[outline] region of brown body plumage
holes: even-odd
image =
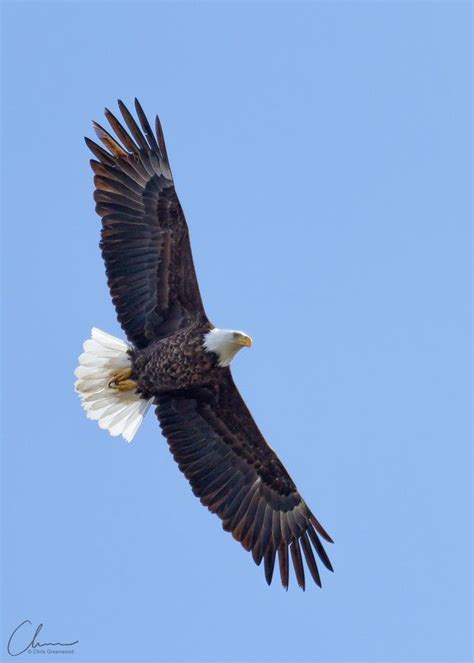
[[[216,354],[204,351],[203,340],[210,327],[209,323],[198,319],[187,327],[178,331],[174,334],[154,342],[142,350],[131,350],[133,372],[132,376],[137,382],[139,392],[146,398],[159,395],[165,392],[202,386],[219,379],[223,369],[218,366]]]
[[[213,328],[204,311],[192,259],[187,225],[175,191],[162,131],[158,118],[153,132],[139,103],[134,101],[141,129],[120,100],[119,105],[128,132],[109,110],[106,115],[120,143],[96,123],[96,131],[107,151],[88,139],[87,143],[96,158],[90,162],[94,173],[96,209],[102,220],[101,246],[110,290],[120,323],[133,347],[129,351],[132,360],[131,383],[143,399],[153,399],[161,428],[176,461],[202,503],[222,519],[224,528],[250,552],[258,565],[264,559],[266,581],[271,582],[277,554],[282,584],[288,588],[290,555],[300,587],[305,588],[304,558],[314,582],[321,584],[313,550],[328,569],[332,568],[319,537],[332,541],[302,499],[293,481],[260,432],[233,381],[229,367],[220,363],[219,353],[204,347],[204,340]]]

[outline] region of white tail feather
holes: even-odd
[[[134,391],[119,391],[108,386],[114,372],[129,366],[131,362],[128,352],[130,346],[125,342],[94,327],[91,333],[92,338],[84,342],[84,351],[79,358],[79,365],[75,371],[76,380],[75,389],[81,399],[81,403],[88,418],[98,421],[100,427],[108,430],[112,436],[122,435],[127,442],[131,442],[139,428],[151,404],[153,399],[146,400]]]

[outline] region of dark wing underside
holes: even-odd
[[[187,225],[174,187],[161,126],[157,117],[154,134],[139,103],[135,99],[135,106],[141,130],[122,102],[118,104],[128,130],[106,109],[105,114],[117,137],[118,141],[99,125],[94,123],[95,130],[107,151],[86,137],[86,143],[98,160],[90,160],[94,174],[96,210],[102,219],[101,248],[106,267],[109,288],[119,321],[128,338],[138,349],[185,326],[198,317],[206,320],[193,263]]]
[[[317,534],[330,542],[332,541],[306,505],[279,459],[264,439],[233,382],[230,371],[226,370],[219,385],[158,396],[156,413],[175,460],[191,484],[193,492],[210,511],[215,513],[223,520],[223,528],[231,533],[253,556],[254,561],[259,565],[263,558],[266,581],[271,584],[276,556],[278,555],[282,586],[289,587],[289,555],[292,560],[298,584],[304,589],[305,583],[304,558],[313,580],[321,586],[320,578],[313,550],[328,569],[333,569]]]

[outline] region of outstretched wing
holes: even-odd
[[[269,585],[272,580],[276,554],[278,553],[281,581],[287,589],[289,580],[289,552],[293,563],[298,584],[305,589],[304,558],[313,580],[321,587],[321,583],[313,548],[327,569],[332,570],[331,564],[318,536],[333,542],[304,502],[289,474],[261,434],[227,370],[219,384],[195,390],[165,394],[158,397],[156,411],[163,433],[167,439],[173,456],[191,484],[194,493],[209,510],[217,514],[223,521],[223,528],[231,533],[252,554],[257,566],[264,559],[265,576]]]
[[[94,122],[94,127],[106,150],[87,138],[86,143],[97,159],[90,162],[94,173],[96,211],[102,218],[101,248],[106,267],[109,288],[119,321],[128,338],[138,349],[185,326],[196,317],[206,318],[195,273],[186,221],[174,187],[162,130],[157,116],[155,135],[139,103],[136,99],[135,106],[141,129],[123,103],[118,104],[128,131],[107,108],[105,114],[118,139],[114,138],[102,127]]]

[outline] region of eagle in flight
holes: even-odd
[[[202,302],[192,258],[188,228],[175,190],[160,120],[156,117],[154,133],[138,101],[134,101],[138,123],[122,102],[117,101],[124,124],[106,108],[105,115],[116,137],[95,122],[93,127],[104,148],[87,138],[85,142],[95,157],[90,162],[94,175],[96,211],[102,221],[100,245],[112,300],[128,343],[93,327],[92,338],[86,341],[77,366],[75,387],[87,416],[112,434],[131,442],[151,404],[156,407],[156,414],[172,454],[202,504],[221,518],[223,527],[252,555],[257,566],[263,561],[266,581],[271,584],[277,555],[282,585],[288,589],[290,557],[299,587],[305,589],[305,562],[313,581],[322,586],[314,552],[329,570],[333,570],[320,538],[333,542],[306,504],[287,471],[261,433],[233,381],[229,364],[240,349],[252,345],[251,337],[240,331],[217,328],[209,321]]]

